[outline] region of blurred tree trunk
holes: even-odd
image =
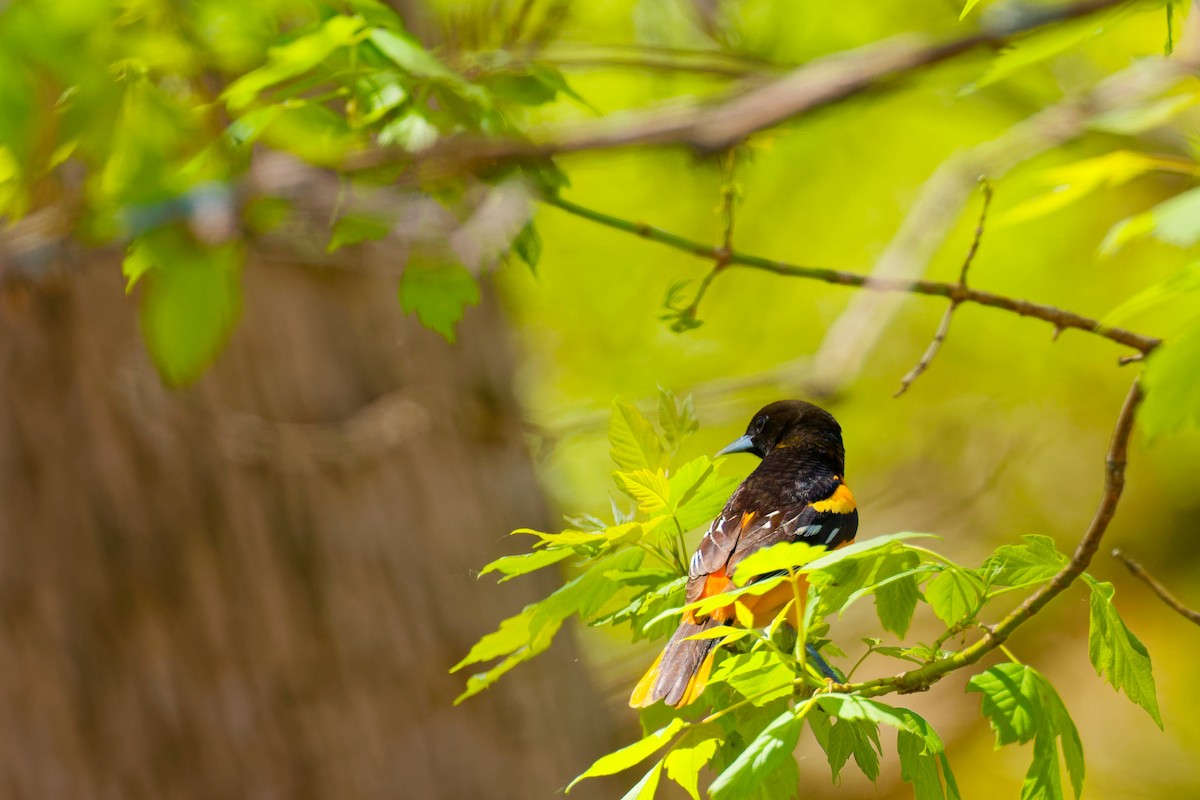
[[[610,744],[610,720],[568,640],[457,710],[450,705],[465,679],[445,672],[483,632],[548,589],[549,575],[494,587],[471,572],[506,547],[502,534],[519,525],[546,523],[510,384],[513,365],[494,297],[469,311],[453,348],[400,313],[393,275],[376,252],[352,271],[302,265],[284,251],[253,253],[245,274],[246,314],[218,363],[192,389],[166,390],[146,360],[115,252],[80,251],[68,244],[36,283],[0,282],[0,784],[13,798],[547,798]]]

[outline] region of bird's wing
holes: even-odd
[[[738,562],[760,548],[783,542],[802,541],[833,548],[853,540],[857,530],[858,517],[853,496],[840,479],[833,477],[813,489],[811,501],[799,499],[783,504],[771,501],[771,492],[758,492],[744,484],[736,491],[701,541],[690,562],[686,598],[689,603],[729,588],[730,577]]]

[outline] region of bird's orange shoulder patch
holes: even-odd
[[[844,484],[840,484],[829,498],[812,503],[811,507],[816,511],[840,514],[848,514],[856,509],[856,501],[850,489]]]

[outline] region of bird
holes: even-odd
[[[755,551],[781,542],[804,542],[833,550],[853,542],[858,528],[858,510],[853,494],[845,482],[845,453],[840,425],[828,411],[803,400],[782,400],[766,405],[752,417],[745,434],[716,454],[751,453],[762,460],[732,494],[720,515],[713,521],[690,559],[686,589],[687,604],[735,589],[733,579],[738,563]],[[704,615],[685,609],[681,623],[651,667],[636,685],[629,702],[633,708],[647,707],[661,700],[677,708],[697,700],[710,675],[721,638],[691,639],[692,635],[736,620],[733,602]],[[737,601],[749,607],[756,627],[766,626],[795,594],[787,581],[759,596],[745,595]],[[750,576],[750,581],[763,580],[769,575]]]

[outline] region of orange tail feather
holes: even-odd
[[[721,639],[692,640],[687,637],[719,625],[719,621],[711,618],[700,622],[684,621],[668,642],[664,649],[636,686],[630,700],[630,705],[635,708],[648,706],[663,699],[668,705],[679,707],[695,701],[702,692],[712,670],[717,648]]]

